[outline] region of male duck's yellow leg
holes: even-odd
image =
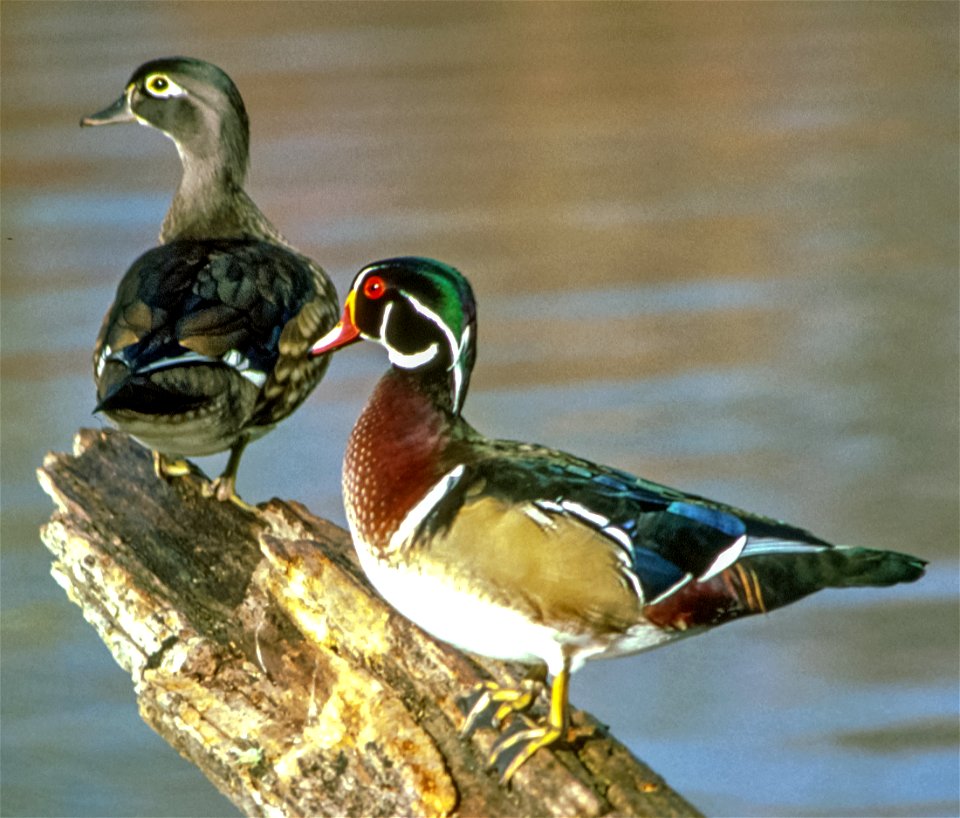
[[[498,727],[511,714],[525,711],[534,703],[546,680],[546,665],[537,665],[529,671],[518,687],[502,687],[494,681],[485,681],[476,686],[473,694],[479,696],[472,706],[461,729],[461,735],[468,736],[477,728],[487,712],[495,705],[496,709],[490,717],[490,721],[494,727]]]
[[[564,666],[554,679],[551,691],[550,708],[546,724],[522,730],[504,737],[495,744],[489,759],[491,765],[495,765],[502,754],[518,745],[523,745],[518,753],[509,763],[501,776],[501,783],[506,784],[523,764],[538,750],[551,744],[565,736],[569,720],[569,709],[568,700],[570,668],[569,659],[565,659]]]

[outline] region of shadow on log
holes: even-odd
[[[81,430],[73,454],[48,454],[38,476],[57,508],[41,536],[56,558],[51,571],[133,680],[142,717],[248,815],[471,815],[695,816],[700,814],[586,714],[575,711],[573,725],[597,730],[574,745],[538,752],[504,789],[483,763],[497,733],[483,728],[468,740],[459,736],[462,697],[481,679],[516,682],[522,668],[470,658],[434,640],[396,613],[374,593],[360,571],[346,531],[312,515],[300,504],[273,499],[252,513],[203,497],[198,476],[163,482],[154,477],[150,454],[119,432]]]

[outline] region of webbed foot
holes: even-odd
[[[498,768],[501,784],[507,784],[521,767],[539,750],[565,738],[569,722],[568,692],[569,688],[570,660],[566,658],[563,668],[556,674],[551,688],[549,713],[545,722],[539,725],[523,715],[523,721],[512,727],[495,742],[487,760],[488,766]],[[495,708],[491,719],[496,725],[513,712],[522,714],[535,700],[543,681],[541,670],[539,676],[528,675],[518,688],[502,688],[492,683],[483,684],[461,732],[466,734],[477,726],[482,715]]]
[[[552,744],[565,737],[565,726],[553,724],[548,720],[546,724],[533,726],[520,725],[504,734],[494,745],[488,759],[488,766],[498,768],[501,784],[507,784],[520,767],[539,750]]]
[[[481,725],[499,728],[509,715],[527,711],[537,699],[545,683],[545,667],[537,666],[515,687],[504,687],[493,681],[486,681],[477,685],[466,699],[466,704],[469,709],[464,723],[460,731],[463,736],[469,736]]]

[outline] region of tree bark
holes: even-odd
[[[72,454],[50,453],[37,474],[57,508],[41,536],[55,557],[51,572],[132,678],[143,718],[243,811],[250,816],[343,815],[565,815],[695,816],[700,814],[586,714],[576,711],[572,722],[582,736],[569,744],[536,753],[505,788],[484,762],[498,732],[485,726],[467,740],[459,735],[465,695],[482,679],[508,684],[523,676],[523,668],[467,656],[432,639],[378,598],[357,565],[348,533],[295,503],[274,499],[251,512],[203,497],[199,475],[163,481],[154,476],[150,454],[121,433],[81,429]],[[543,696],[532,712],[544,714]]]

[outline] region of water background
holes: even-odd
[[[36,532],[53,508],[33,476],[46,450],[68,450],[77,427],[95,424],[89,350],[125,267],[153,243],[180,170],[176,152],[163,136],[135,126],[79,130],[77,120],[115,100],[138,63],[174,53],[207,58],[229,71],[244,95],[252,124],[251,194],[289,238],[328,268],[342,293],[362,263],[410,252],[448,260],[471,278],[479,300],[480,354],[465,414],[488,434],[540,441],[811,528],[826,538],[912,552],[933,561],[922,583],[889,589],[829,593],[649,655],[590,665],[575,678],[572,694],[698,807],[713,816],[958,815],[958,604],[958,5],[954,3],[457,3],[70,3],[2,2],[2,236],[2,815],[235,815],[233,807],[138,719],[131,683],[48,574],[50,559]],[[339,461],[348,431],[386,361],[371,344],[338,358],[308,405],[245,455],[238,488],[250,502],[285,496],[340,522]]]

